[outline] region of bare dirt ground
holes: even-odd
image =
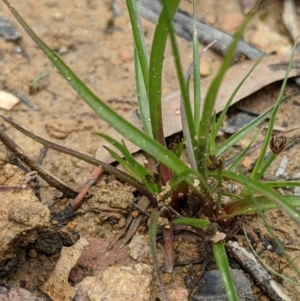
[[[136,107],[136,102],[131,31],[125,4],[121,1],[116,1],[122,11],[118,17],[113,19],[109,0],[98,1],[82,0],[66,1],[46,0],[13,1],[15,7],[37,34],[53,49],[60,53],[62,58],[91,89],[117,112],[123,115]],[[40,108],[36,111],[21,101],[10,111],[0,110],[0,114],[8,117],[30,131],[51,141],[94,157],[100,141],[92,132],[106,129],[103,121],[84,103],[21,28],[17,26],[24,36],[16,42],[9,42],[0,37],[0,88],[7,91],[23,93]],[[83,205],[81,214],[64,227],[63,232],[70,233],[78,240],[77,234],[88,239],[91,245],[70,274],[69,282],[74,286],[87,276],[91,276],[110,267],[125,265],[132,267],[141,262],[151,267],[149,254],[133,258],[127,245],[123,249],[115,248],[104,256],[101,252],[124,225],[126,217],[130,214],[130,204],[134,199],[133,190],[116,181],[108,174],[91,191],[92,197]],[[10,288],[17,287],[25,288],[38,297],[51,300],[38,289],[49,277],[61,253],[49,255],[30,244],[20,249],[12,264],[7,261],[0,274],[0,285]],[[292,42],[281,21],[282,1],[263,1],[259,12],[245,33],[245,39],[263,51],[290,54]],[[48,149],[42,166],[77,190],[88,180],[93,167],[79,160]],[[244,16],[239,1],[215,1],[198,1],[198,17],[206,22],[232,34]],[[299,268],[300,244],[299,227],[278,210],[266,214],[272,226]],[[272,242],[270,236],[256,216],[246,218],[246,223],[259,234],[254,244],[261,257],[275,270],[279,270],[287,263],[281,255],[268,247]],[[293,93],[283,104],[275,126],[289,130],[300,126],[300,88],[291,80],[286,91],[286,95]],[[164,283],[171,296],[178,289],[186,290],[187,279],[192,278],[195,283],[202,270],[202,263],[175,267],[173,275],[161,272]],[[176,261],[180,262],[201,257],[200,238],[185,233],[176,235],[174,250]],[[256,93],[238,105],[258,114],[275,101],[280,89],[280,83],[275,83]],[[37,159],[43,147],[26,137],[0,119],[1,130],[11,137],[31,158]],[[56,203],[62,194],[42,181],[41,202],[53,212],[61,210],[68,204],[69,199],[65,198]],[[178,89],[171,52],[168,47],[165,60],[163,96],[167,96]],[[15,166],[4,164],[1,173],[1,184],[23,184],[22,173]],[[203,59],[202,73],[213,77],[221,61],[221,56],[209,50]],[[284,153],[289,158],[286,174],[291,176],[300,172],[299,144]],[[178,38],[183,66],[187,67],[192,60],[192,46],[190,41]],[[157,300],[161,298],[154,276],[146,275],[151,280],[148,289],[148,300]],[[36,77],[48,71],[49,75],[43,80],[41,89],[36,93],[30,95],[29,86]],[[284,281],[283,285],[294,300],[299,300],[300,288]],[[143,21],[149,50],[154,27],[149,21]],[[282,158],[280,154],[265,177],[273,178]],[[13,203],[16,209],[21,199],[18,194],[3,192],[3,199],[8,194],[13,195],[6,207]],[[258,287],[252,284],[258,300],[269,300]],[[0,3],[1,13],[17,24],[4,4]],[[146,236],[147,221],[144,217],[137,233]],[[287,266],[283,273],[296,281],[298,276]],[[255,158],[255,153],[243,162],[245,169],[250,167]],[[191,12],[191,1],[184,0],[181,6],[183,10]],[[163,245],[158,243],[159,264],[163,265]],[[19,215],[13,214],[13,219],[23,223],[25,214],[21,209]],[[37,232],[33,231],[28,243],[36,240]],[[241,150],[251,140],[247,139],[237,147]],[[237,235],[238,242],[245,244],[244,235]],[[35,214],[48,217],[36,209],[36,213],[28,213],[29,218]],[[236,105],[229,114],[234,115],[238,109]],[[16,52],[17,46],[22,48],[23,54]],[[187,300],[173,297],[169,300]],[[91,300],[100,300],[94,296]]]

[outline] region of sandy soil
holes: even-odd
[[[15,7],[37,34],[53,49],[61,53],[61,57],[94,92],[117,112],[123,115],[136,107],[133,58],[133,51],[130,27],[125,5],[122,1],[117,1],[121,11],[121,15],[113,19],[109,0],[98,1],[76,0],[72,1],[40,0],[28,0],[19,3],[15,2]],[[21,28],[17,25],[23,36],[18,42],[9,42],[0,37],[0,89],[13,92],[17,91],[25,95],[38,106],[40,110],[34,110],[21,102],[10,111],[0,110],[0,114],[11,118],[25,128],[44,138],[94,157],[100,140],[92,133],[105,128],[104,122],[81,100]],[[65,227],[66,231],[73,231],[85,237],[102,241],[107,245],[124,225],[125,219],[130,212],[130,202],[133,201],[132,189],[113,181],[112,177],[107,176],[90,192],[93,196],[82,207],[83,212]],[[264,1],[258,15],[244,35],[246,39],[267,52],[287,53],[292,48],[292,43],[281,21],[281,1]],[[17,258],[17,264],[0,279],[0,284],[12,287],[24,287],[38,296],[48,298],[37,288],[44,283],[53,269],[59,254],[48,256],[34,251],[30,246],[21,250]],[[93,167],[77,159],[49,150],[43,161],[43,167],[76,189],[80,188],[88,179]],[[241,7],[237,0],[227,4],[216,1],[199,1],[198,16],[208,23],[232,33],[242,18]],[[268,217],[274,229],[298,267],[300,251],[299,228],[279,211],[268,212]],[[288,85],[286,95],[293,93],[283,104],[275,125],[289,130],[300,125],[299,87],[292,81]],[[255,244],[256,249],[267,263],[278,270],[285,264],[285,259],[277,253],[267,249],[266,241],[272,244],[270,236],[256,216],[249,216],[247,222],[256,232],[261,234],[260,238]],[[186,234],[180,234],[175,241],[176,260],[181,261],[200,257],[199,239]],[[266,105],[274,102],[281,87],[277,82],[250,97],[243,104],[251,111],[256,113],[264,109]],[[166,288],[185,287],[184,276],[195,277],[200,273],[202,264],[192,266],[176,267],[173,275],[161,272]],[[38,159],[42,146],[25,137],[0,119],[1,129],[8,135],[33,159]],[[164,71],[163,96],[168,95],[178,89],[170,48],[167,48]],[[284,153],[289,158],[286,174],[290,176],[299,172],[300,166],[298,152],[299,144]],[[41,197],[42,203],[50,206],[62,195],[42,180]],[[220,63],[221,57],[209,50],[203,59],[209,75],[213,75]],[[192,57],[191,42],[179,38],[180,51],[183,55],[182,65],[188,66]],[[29,86],[36,77],[48,70],[50,74],[42,80],[40,90],[36,93],[30,94]],[[85,276],[93,273],[93,269],[82,271],[77,267],[71,278],[71,283],[75,284]],[[144,29],[147,36],[147,47],[149,47],[154,29],[154,25],[144,20]],[[299,300],[299,287],[283,283],[294,299]],[[127,256],[119,260],[111,261],[106,265],[125,263],[131,265],[135,262]],[[279,155],[266,177],[273,177],[282,157]],[[59,203],[51,207],[50,211],[57,211],[64,208],[69,200],[65,198]],[[150,299],[155,301],[159,293],[154,280]],[[0,3],[1,12],[13,21],[12,16],[4,4]],[[262,301],[269,299],[254,285],[257,298]],[[183,0],[182,9],[191,12],[191,1]],[[249,168],[254,159],[254,154],[243,162],[245,168]],[[288,266],[283,272],[295,280],[296,276]],[[143,234],[147,223],[146,218],[142,222],[138,232]],[[158,244],[160,262],[163,262],[162,245]],[[238,235],[239,242],[244,243],[244,235]],[[22,48],[23,54],[15,52],[17,46]],[[250,137],[238,146],[245,147]],[[232,108],[231,115],[235,114],[238,108]],[[264,39],[258,38],[264,32]]]

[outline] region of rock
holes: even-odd
[[[48,122],[45,126],[48,133],[53,137],[59,139],[65,139],[74,129],[75,131],[75,125],[69,124],[71,123],[67,124],[61,121],[55,121],[53,120],[52,122]]]
[[[14,95],[8,92],[1,90],[0,91],[0,107],[1,109],[10,110],[20,101],[20,99]]]
[[[202,77],[206,77],[206,76],[210,75],[211,71],[211,67],[208,61],[204,59],[202,59],[200,65],[200,74]]]
[[[50,213],[48,208],[37,199],[32,190],[22,190],[18,191],[1,193],[0,222],[0,263],[8,259],[14,258],[18,252],[19,248],[26,246],[28,243],[33,242],[37,238],[38,230],[48,224],[50,219]]]
[[[205,271],[202,279],[199,286],[193,296],[191,301],[196,301],[200,300],[207,301],[211,300],[218,301],[227,301],[228,298],[225,292],[222,280],[220,274],[219,270],[212,270],[210,271]],[[253,293],[251,288],[251,284],[248,278],[247,278],[242,270],[235,269],[231,269],[232,276],[241,300],[255,301],[256,299]]]
[[[137,235],[135,236],[134,236],[128,246],[129,248],[129,256],[133,259],[139,262],[141,262],[146,259],[149,258],[150,254],[150,248],[149,243],[146,239],[144,235]]]
[[[3,272],[10,272],[14,267],[14,258],[16,258],[20,251],[20,249],[35,241],[38,235],[39,230],[49,225],[50,217],[50,213],[48,207],[42,204],[37,198],[33,190],[31,189],[21,189],[23,190],[7,191],[1,191],[0,224],[0,274]],[[14,165],[7,163],[9,160],[8,152],[5,146],[0,143],[0,185],[4,187],[19,186],[25,183],[25,178],[24,172]]]
[[[145,264],[141,263],[133,266],[134,267],[124,266],[114,266],[107,269],[92,277],[86,277],[81,283],[76,286],[78,290],[75,299],[77,301],[83,301],[87,300],[94,301],[102,300],[111,301],[146,301],[150,300],[152,276],[152,268]]]
[[[8,19],[2,15],[0,15],[0,35],[4,37],[6,41],[13,41],[19,39],[22,35],[22,33],[16,29],[16,28],[9,19]]]
[[[38,298],[34,296],[28,291],[24,289],[19,287],[17,288],[12,288],[8,289],[0,286],[0,301],[46,301],[46,299],[44,298]]]
[[[78,264],[72,271],[69,278],[72,282],[78,283],[82,280],[86,273],[86,271],[91,271],[95,274],[106,269],[111,266],[115,265],[126,264],[128,256],[128,249],[127,245],[122,248],[115,248],[106,252],[104,252],[107,247],[113,238],[110,238],[105,240],[91,237],[88,238],[90,246],[86,248],[82,255],[78,261]]]
[[[186,288],[178,287],[176,288],[171,290],[167,290],[167,294],[169,299],[169,301],[188,301],[189,292],[188,291]]]

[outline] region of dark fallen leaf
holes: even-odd
[[[257,115],[246,113],[248,112],[238,112],[236,115],[231,118],[226,126],[222,127],[222,131],[228,134],[233,134],[248,124],[256,118],[257,118]]]

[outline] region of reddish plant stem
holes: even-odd
[[[99,167],[96,167],[93,171],[90,177],[81,189],[79,193],[76,197],[76,198],[71,201],[71,205],[74,211],[78,210],[84,201],[85,197],[87,194],[89,189],[95,184],[97,180],[103,172],[103,169]]]
[[[172,273],[173,271],[174,262],[173,257],[173,227],[171,223],[170,228],[163,227],[163,232],[165,249],[166,261],[166,272],[168,273]]]

